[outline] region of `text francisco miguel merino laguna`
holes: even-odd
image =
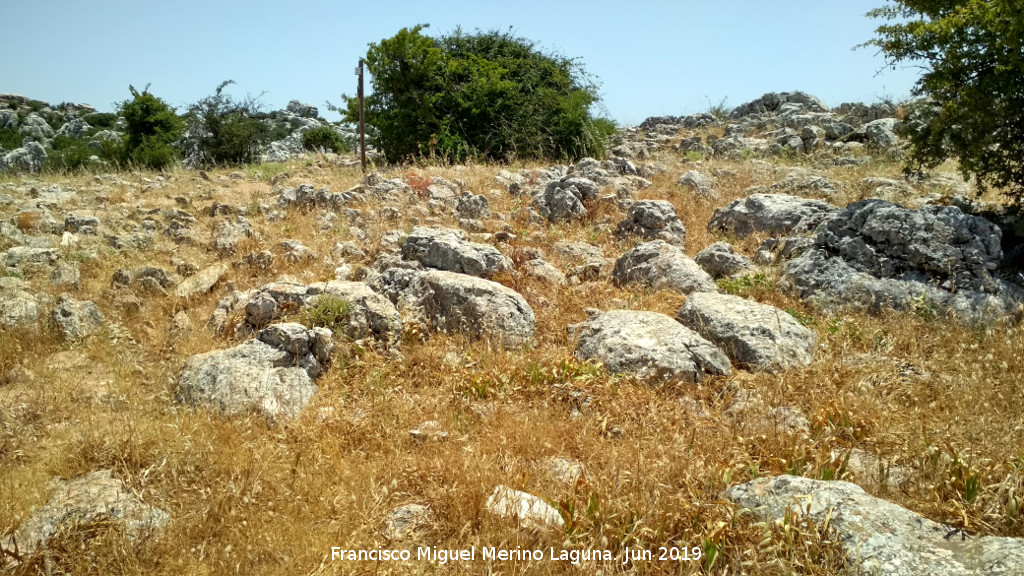
[[[412,560],[414,555],[416,560],[445,564],[450,561],[496,560],[501,561],[567,561],[574,564],[583,561],[612,561],[617,559],[610,550],[594,549],[585,549],[557,550],[552,547],[547,555],[541,549],[499,549],[495,547],[480,547],[479,554],[476,545],[466,549],[438,549],[434,547],[418,547],[414,552],[409,550],[369,549],[346,549],[339,547],[332,547],[331,559],[347,561],[405,561]],[[643,549],[626,550],[620,553],[621,564],[626,564],[632,561],[668,560],[699,560],[702,554],[701,548],[660,548],[657,553]]]

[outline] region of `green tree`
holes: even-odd
[[[148,86],[140,93],[131,85],[129,88],[133,98],[120,104],[120,115],[124,117],[127,125],[124,143],[119,149],[110,151],[105,155],[120,163],[131,163],[152,169],[161,170],[167,167],[178,159],[177,149],[173,146],[183,132],[183,121],[168,104],[148,91]]]
[[[460,30],[436,39],[422,34],[425,24],[403,29],[394,36],[370,45],[365,60],[372,76],[373,92],[366,99],[366,121],[378,130],[377,143],[389,161],[404,161],[421,155],[459,162],[469,157],[498,160],[517,158],[543,158],[572,159],[603,154],[607,137],[615,130],[612,122],[592,116],[591,108],[598,100],[596,85],[575,60],[539,51],[532,42],[496,31],[465,34]],[[346,97],[348,122],[358,120],[358,100]]]
[[[189,127],[189,137],[194,139],[199,152],[195,159],[199,165],[233,165],[258,162],[261,151],[270,142],[271,128],[265,121],[258,99],[250,97],[238,101],[223,91],[234,81],[228,80],[219,84],[214,93],[191,106],[187,116]]]
[[[873,10],[867,15],[889,21],[876,29],[876,38],[865,44],[878,47],[892,66],[904,62],[918,64],[924,72],[914,88],[915,95],[925,97],[909,109],[910,149],[908,171],[933,168],[952,156],[958,157],[962,173],[976,176],[982,191],[987,184],[999,187],[1018,202],[1024,199],[1024,17],[1024,3],[1020,0],[895,0],[894,4]]]

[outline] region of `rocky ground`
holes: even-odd
[[[608,161],[584,159],[571,166],[467,166],[383,169],[365,176],[326,156],[304,156],[234,171],[0,176],[0,242],[6,274],[0,281],[0,529],[7,565],[17,573],[309,573],[950,574],[1018,575],[1024,566],[1024,454],[1024,344],[1018,222],[993,192],[981,198],[948,167],[913,182],[900,177],[900,110],[884,105],[828,108],[804,93],[771,94],[738,108],[727,121],[707,114],[652,119],[622,134]],[[330,548],[477,549],[477,560],[448,563],[332,561]],[[482,561],[481,546],[543,550],[545,560]],[[609,550],[615,561],[551,562],[548,549]],[[659,559],[661,547],[685,548],[700,560]],[[651,549],[654,559],[622,563],[623,554]]]

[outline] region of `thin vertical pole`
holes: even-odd
[[[364,174],[366,170],[365,129],[364,110],[364,61],[360,58],[358,70],[358,89],[359,111],[360,148],[361,160],[361,166]]]

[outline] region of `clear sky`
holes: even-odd
[[[51,102],[89,103],[104,112],[129,96],[128,84],[145,87],[179,108],[210,94],[223,79],[237,82],[229,91],[237,96],[262,94],[267,109],[281,108],[293,98],[321,107],[355,91],[354,67],[370,43],[393,35],[403,27],[429,22],[428,34],[439,35],[455,29],[509,29],[547,49],[582,59],[588,71],[599,78],[606,112],[621,124],[636,124],[649,116],[697,113],[724,99],[733,107],[771,91],[804,90],[833,106],[843,102],[908,97],[919,72],[913,69],[882,70],[885,64],[874,48],[852,49],[870,38],[879,23],[864,16],[867,11],[883,4],[885,0],[724,0],[594,1],[520,0],[509,2],[426,1],[228,0],[42,0],[35,2],[8,0],[0,11],[0,55],[0,93],[14,93]]]

